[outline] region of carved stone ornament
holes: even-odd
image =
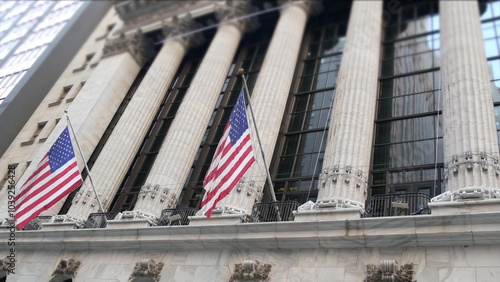
[[[256,260],[246,260],[240,264],[235,264],[235,269],[232,276],[230,278],[229,282],[250,281],[270,281],[269,274],[271,270],[272,266],[269,264],[261,264]]]
[[[218,20],[222,23],[232,24],[241,30],[241,32],[250,32],[254,31],[259,28],[260,24],[255,16],[249,17],[247,15],[257,12],[257,9],[251,5],[250,1],[246,0],[242,1],[226,0],[226,4],[222,5],[215,5],[215,13]]]
[[[152,259],[144,259],[141,261],[136,263],[133,272],[129,278],[129,282],[133,282],[136,279],[141,277],[146,278],[150,278],[154,280],[155,281],[159,281],[160,277],[160,274],[164,265],[165,264],[161,262],[157,263]]]
[[[6,256],[6,257],[1,260],[0,261],[0,269],[3,271],[8,275],[11,271],[9,270],[13,269],[12,264],[10,263],[12,263],[10,258]]]
[[[53,273],[52,276],[63,275],[67,275],[73,278],[75,278],[80,266],[81,262],[75,260],[71,258],[67,259],[64,259],[60,260],[60,261]]]
[[[162,22],[163,28],[163,33],[166,38],[177,40],[187,48],[200,46],[205,40],[202,32],[195,32],[196,29],[200,29],[201,25],[193,20],[190,13],[182,18],[176,17],[178,16],[173,16],[171,21],[167,22]]]
[[[155,52],[153,48],[153,43],[149,39],[145,37],[139,28],[137,31],[133,33],[126,36],[123,32],[118,38],[109,39],[106,43],[103,49],[102,59],[109,57],[117,55],[128,51],[141,66],[152,58]]]
[[[393,260],[380,260],[380,266],[370,265],[366,265],[366,277],[362,282],[416,282],[416,280],[413,280],[414,270],[414,266],[412,263],[403,265],[398,268],[397,261]]]

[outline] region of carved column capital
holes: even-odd
[[[160,274],[164,265],[164,263],[160,262],[156,263],[153,259],[144,259],[141,261],[136,263],[133,272],[129,278],[129,282],[131,282],[140,277],[144,277],[153,279],[155,281],[159,281],[160,279]]]
[[[202,27],[192,19],[191,14],[188,13],[185,17],[181,18],[173,16],[171,21],[167,22],[162,22],[163,29],[163,33],[167,40],[170,38],[176,40],[182,44],[186,49],[190,47],[196,47],[202,44],[205,39],[202,32],[191,32]]]
[[[71,278],[75,278],[80,266],[81,262],[75,260],[71,258],[67,259],[63,259],[61,260],[52,274],[52,276],[61,275],[67,275],[71,277]]]
[[[109,57],[117,55],[128,51],[132,55],[139,65],[143,66],[142,65],[151,59],[155,52],[153,48],[151,40],[145,37],[139,28],[135,33],[128,35],[121,33],[118,38],[109,39],[106,43],[103,49],[102,59]]]
[[[238,19],[249,14],[256,12],[257,10],[248,0],[240,1],[226,0],[226,5],[219,5],[215,6],[215,13],[219,21],[234,25],[242,32],[251,32],[256,30],[260,25],[256,17],[249,17],[242,19]]]
[[[13,266],[10,258],[6,256],[1,260],[0,261],[0,270],[4,271],[7,275],[12,272],[13,269],[14,271],[14,267]]]
[[[284,5],[282,6],[294,5],[301,8],[309,15],[315,15],[319,13],[323,8],[323,5],[322,5],[320,0],[298,0],[300,1],[294,0],[278,0],[279,4]]]
[[[272,268],[271,264],[261,264],[256,260],[245,260],[244,262],[239,264],[235,264],[235,268],[233,274],[230,278],[229,282],[248,281],[269,281],[269,274]]]

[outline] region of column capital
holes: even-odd
[[[228,24],[231,24],[238,28],[242,32],[251,32],[256,30],[260,25],[256,17],[248,17],[244,19],[237,19],[240,17],[256,12],[257,8],[251,5],[250,1],[246,0],[240,1],[227,0],[225,5],[215,5],[215,13],[217,18],[220,22],[224,22]]]
[[[150,40],[143,35],[142,30],[138,29],[137,31],[131,34],[127,35],[121,33],[118,38],[113,38],[108,40],[104,45],[102,59],[109,57],[117,55],[128,51],[134,58],[140,66],[149,61],[154,53],[154,51],[151,40]]]
[[[300,1],[294,0],[279,0],[278,3],[283,6],[296,6],[301,8],[309,15],[314,15],[319,13],[323,8],[321,1],[315,0],[298,0]]]
[[[164,37],[165,35],[166,40],[171,39],[175,40],[182,44],[186,49],[192,47],[196,47],[201,45],[205,40],[202,32],[191,32],[201,27],[201,25],[193,20],[192,16],[188,13],[187,15],[181,18],[174,16],[171,21],[167,22],[162,22],[162,26]]]

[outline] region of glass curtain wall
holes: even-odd
[[[401,12],[393,16],[385,28],[385,33],[382,45],[383,49],[381,65],[380,81],[371,176],[371,195],[394,193],[419,192],[434,196],[442,191],[443,148],[441,122],[440,67],[440,46],[438,1],[403,2]]]
[[[335,86],[344,47],[347,23],[351,3],[346,3],[350,6],[341,7],[337,6],[335,11],[330,7],[315,19],[311,19],[304,36],[303,45],[296,72],[296,78],[292,87],[286,112],[284,118],[284,124],[279,135],[274,157],[271,166],[271,173],[274,183],[274,187],[277,200],[293,200],[303,203],[309,200],[315,201],[317,194],[317,180],[322,167],[328,126],[330,118]]]
[[[500,1],[496,0],[492,1],[480,1],[480,6],[483,36],[487,59],[491,75],[491,87],[494,106],[497,134],[500,141],[500,95],[499,91],[500,87]]]

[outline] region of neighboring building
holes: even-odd
[[[3,220],[1,240],[16,239],[15,252],[7,243],[2,252],[4,281],[144,281],[497,281],[500,277],[500,166],[499,162],[500,78],[500,1],[430,1],[416,0],[352,1],[116,1],[50,89],[42,93],[43,99],[0,159],[0,168],[14,167],[18,190],[66,126],[66,110],[76,136],[73,141],[85,184],[29,224],[22,232],[10,233],[8,181],[9,172],[0,172],[0,216]],[[244,85],[240,70],[244,72],[251,98],[251,117],[252,141],[257,161],[229,195],[221,201],[208,220],[199,204],[203,196],[203,181],[234,104]],[[272,203],[265,171],[269,171],[278,203]],[[15,256],[15,274],[8,274],[10,257]],[[86,159],[92,180],[83,166]],[[101,201],[93,194],[93,183]]]
[[[110,2],[92,3],[88,1],[4,1],[0,6],[0,126],[1,130],[0,139],[0,155],[4,154],[7,149],[31,115],[53,85],[81,45],[110,6]]]

